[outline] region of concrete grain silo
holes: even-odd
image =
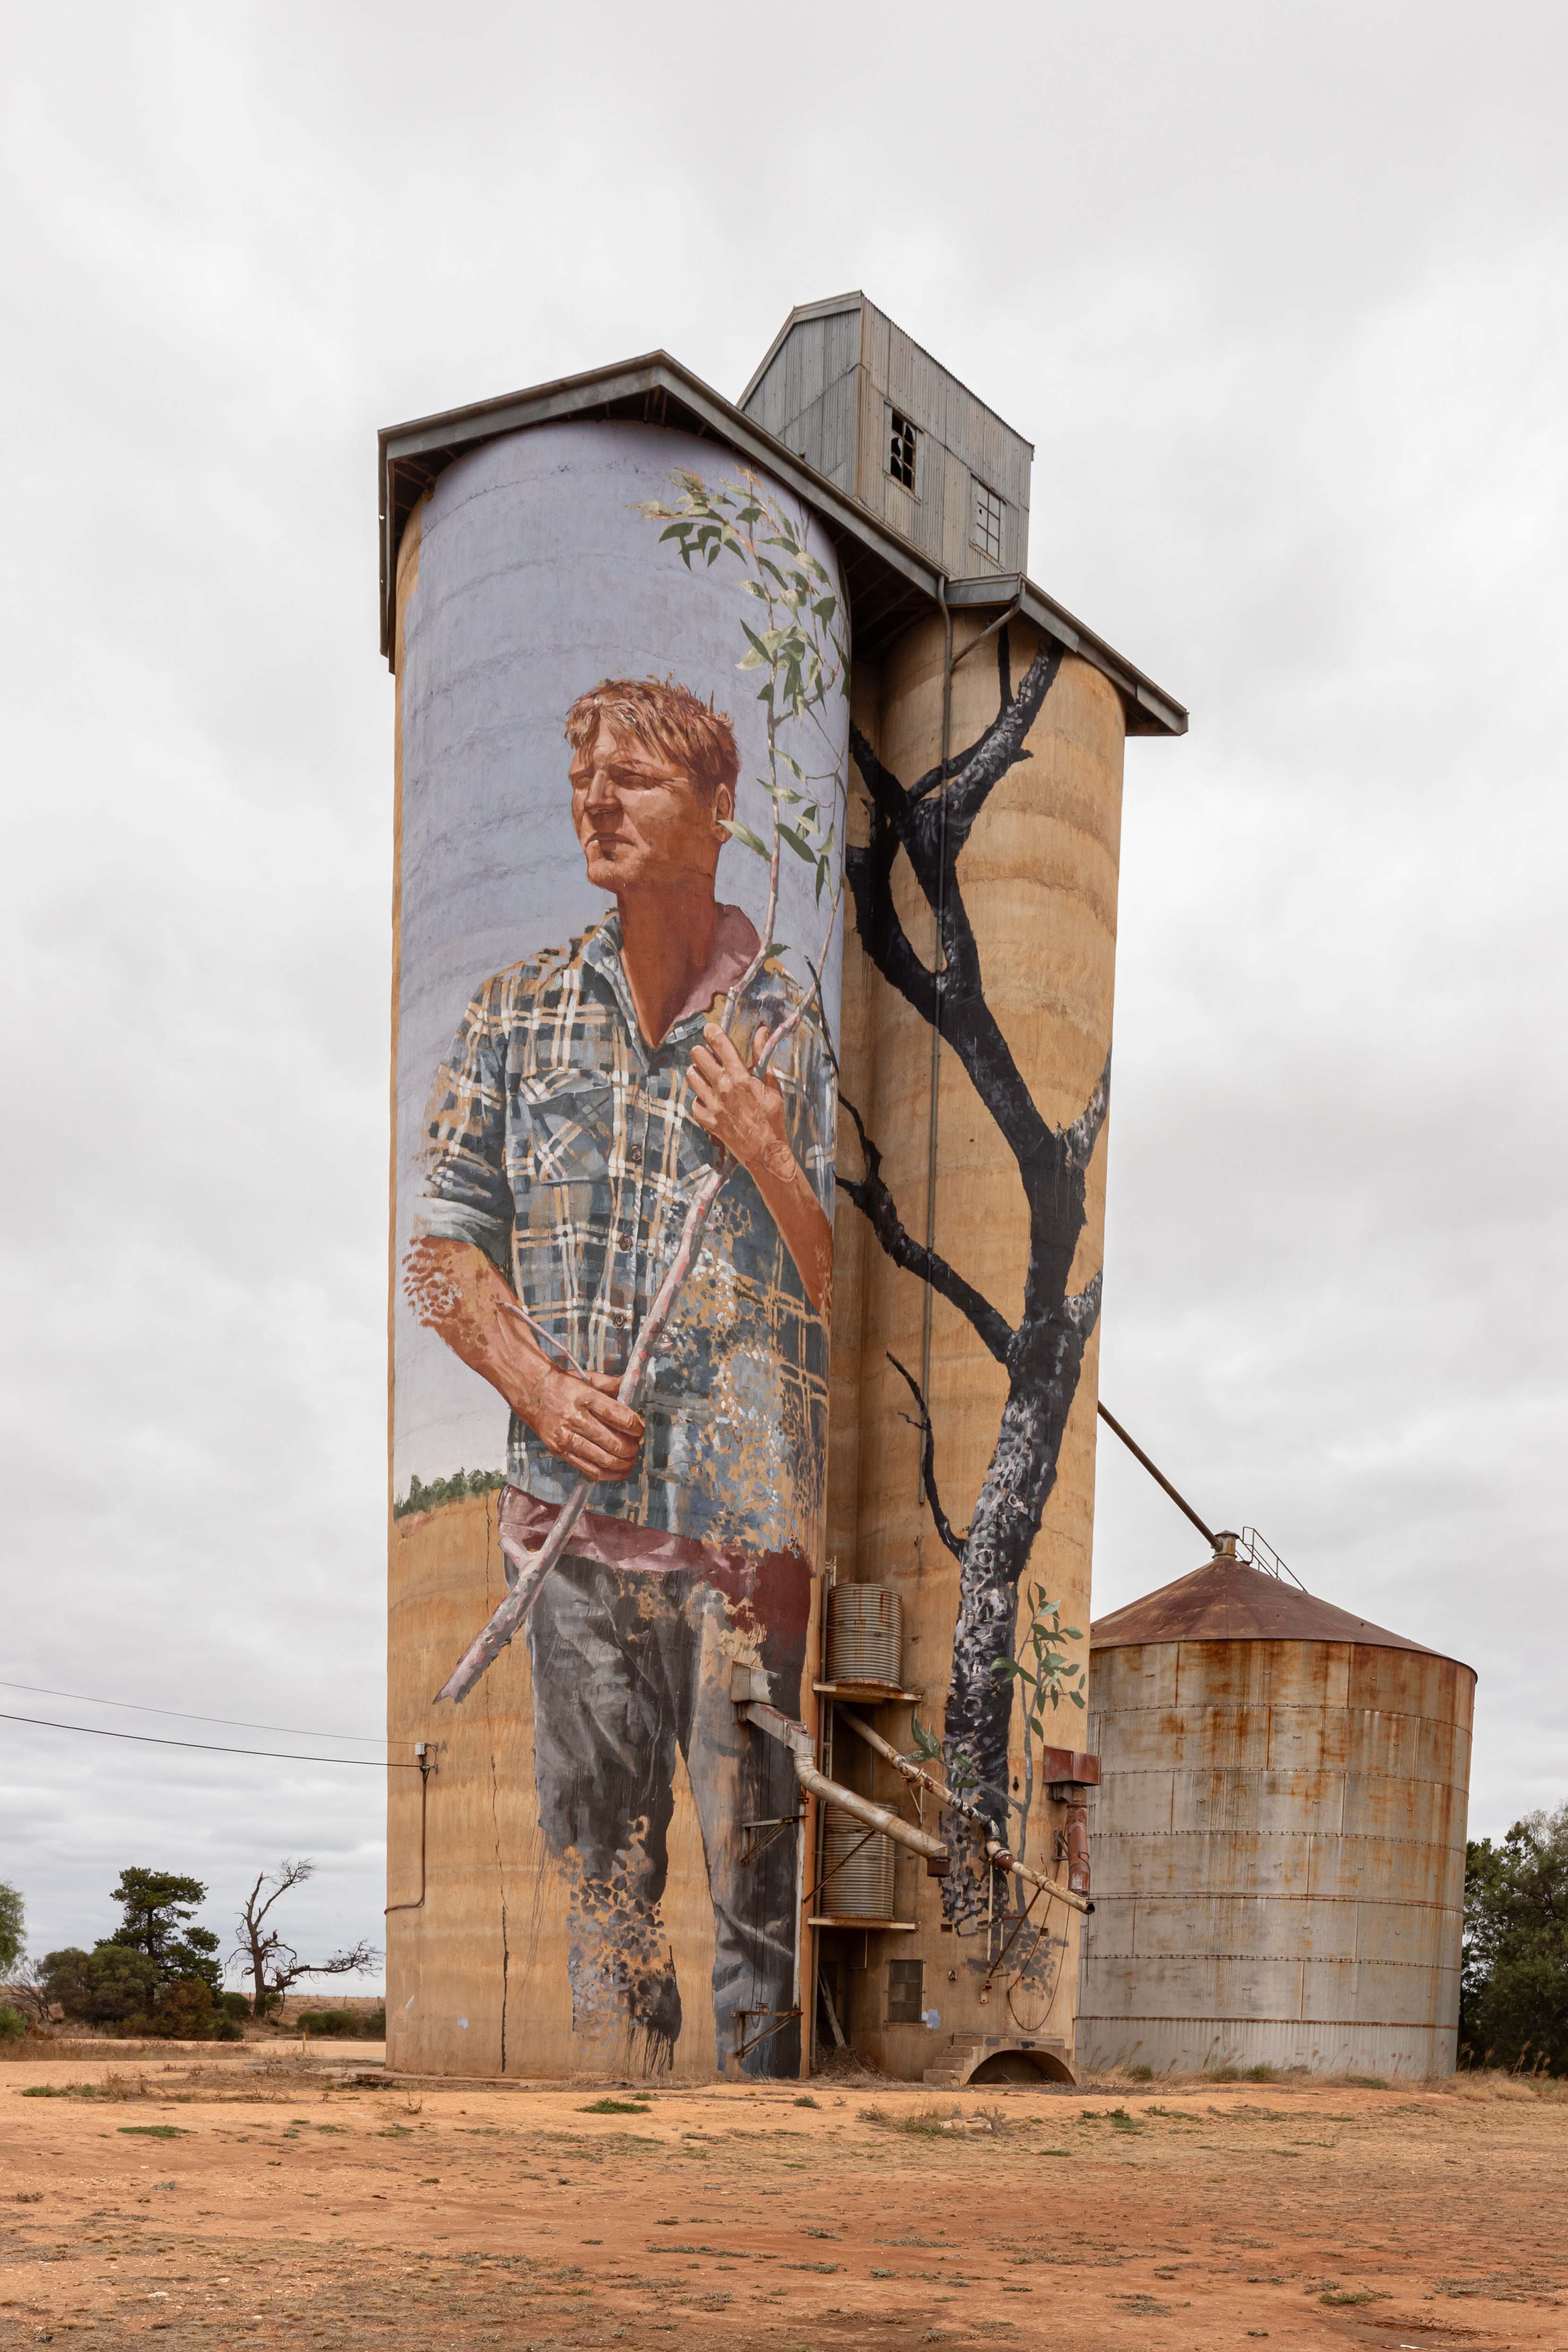
[[[397,1772],[389,1810],[389,2053],[392,2064],[472,2074],[795,2075],[846,2042],[897,2076],[960,2082],[1002,2066],[1071,2073],[1085,1797],[1098,1772],[1074,1706],[1030,1714],[1013,1673],[1050,1619],[1087,1626],[1124,741],[1185,732],[1182,707],[1028,579],[1031,445],[857,293],[793,312],[736,404],[662,352],[390,429],[382,437],[382,628],[398,689],[389,1723]],[[777,1036],[786,1149],[698,1076],[714,1024],[741,1059],[732,1102]]]
[[[1091,1811],[1096,1909],[1085,1934],[1076,2033],[1080,2065],[1150,2065],[1156,2074],[1227,2065],[1414,2076],[1452,2073],[1456,2061],[1473,1670],[1324,1601],[1237,1558],[1231,1536],[1205,1567],[1093,1623],[1090,1742],[1102,1755],[1102,1781]]]

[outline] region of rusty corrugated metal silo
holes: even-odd
[[[1087,1925],[1076,2036],[1080,2065],[1148,2064],[1157,2072],[1255,2063],[1404,2075],[1452,2073],[1456,2056],[1473,1671],[1280,1580],[1236,1557],[1234,1538],[1205,1567],[1092,1625],[1090,1745],[1101,1752],[1103,1778],[1092,1815],[1096,1914]]]

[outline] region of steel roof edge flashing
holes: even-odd
[[[883,625],[940,610],[939,571],[931,562],[666,352],[656,352],[384,428],[378,433],[378,503],[381,548],[381,651],[394,667],[396,550],[403,524],[418,498],[453,460],[506,434],[546,423],[598,416],[653,423],[716,439],[780,479],[810,506],[833,536],[845,568],[855,638],[873,637]],[[949,580],[946,599],[955,609],[1000,609],[1019,599],[1022,617],[1103,673],[1123,697],[1128,733],[1184,734],[1188,712],[1121,655],[1031,583],[1014,574]]]
[[[1026,577],[987,574],[947,580],[947,602],[953,610],[1001,610],[1017,601],[1022,616],[1054,640],[1096,667],[1117,687],[1128,707],[1128,732],[1186,734],[1190,714],[1101,637]]]

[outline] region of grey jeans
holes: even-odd
[[[749,1861],[744,1824],[798,1813],[801,1801],[788,1753],[741,1722],[729,1692],[735,1650],[760,1655],[778,1706],[798,1716],[810,1573],[803,1560],[776,1555],[751,1577],[618,1569],[568,1554],[542,1589],[528,1620],[534,1683],[535,1777],[544,1837],[567,1875],[573,2024],[588,2063],[652,2073],[670,2067],[682,2029],[681,1992],[660,1906],[666,1885],[676,1753],[685,1759],[703,1842],[715,1931],[713,1992],[718,2072],[757,2034],[767,2035],[741,2063],[751,2075],[793,2075],[799,2069],[799,2024],[767,2030],[792,2004],[796,1835],[786,1828]]]

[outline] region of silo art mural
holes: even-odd
[[[432,1648],[403,1667],[431,1675],[429,1721],[486,1746],[501,1927],[499,2042],[476,2071],[551,2065],[794,2073],[799,2066],[796,1842],[748,1840],[741,1824],[788,1820],[798,1803],[788,1757],[749,1735],[731,1698],[737,1669],[761,1669],[775,1704],[799,1717],[824,1507],[848,647],[831,546],[789,495],[705,444],[638,424],[576,424],[504,436],[446,468],[423,504],[401,605],[393,1457],[394,1578],[440,1590]],[[708,1916],[672,1918],[672,1849],[700,1857]],[[405,2048],[444,2049],[468,2017],[421,2021],[411,1995]],[[423,2007],[441,2011],[436,1957]]]

